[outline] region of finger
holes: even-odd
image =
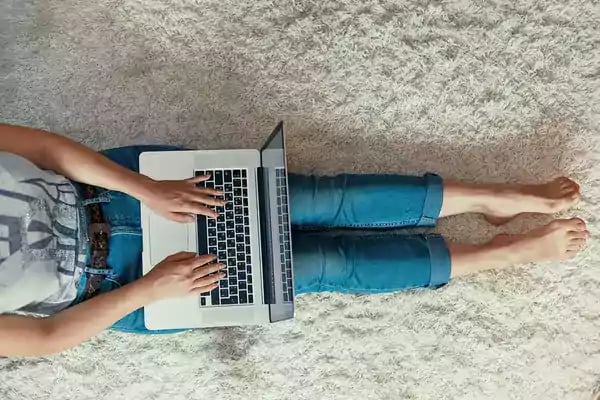
[[[199,279],[208,275],[224,270],[226,267],[226,265],[221,263],[210,263],[212,264],[205,265],[201,267],[197,268],[193,271],[193,278],[195,279]]]
[[[217,274],[213,274],[196,279],[192,282],[193,287],[202,287],[210,285],[219,281],[225,277],[225,273],[215,273]]]
[[[196,192],[203,195],[222,196],[224,195],[224,192],[222,191],[211,188],[196,188]]]
[[[217,218],[219,215],[217,212],[209,208],[198,203],[193,203],[193,202],[185,205],[183,210],[181,211],[192,214],[202,215],[213,218]]]
[[[223,200],[212,197],[201,195],[196,195],[193,200],[196,202],[207,205],[216,206],[223,206],[227,204],[227,202]]]
[[[181,261],[184,265],[193,269],[195,269],[211,262],[215,261],[217,258],[217,256],[212,254],[205,254],[201,255],[196,255],[195,257]]]
[[[192,215],[184,213],[168,213],[168,218],[176,222],[185,223],[195,222],[196,221],[196,217]]]
[[[200,287],[194,287],[191,291],[190,289],[190,293],[196,294],[207,293],[219,287],[219,283],[215,283],[208,286]]]
[[[195,177],[187,179],[186,182],[196,184],[210,179],[212,177],[209,175],[200,175]]]
[[[197,253],[191,252],[182,251],[177,253],[172,254],[167,257],[166,256],[166,260],[173,261],[180,261],[188,259],[190,259],[197,256]]]

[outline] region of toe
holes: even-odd
[[[578,253],[578,251],[576,250],[567,250],[566,253],[566,257],[569,258],[574,258]]]
[[[570,228],[576,231],[586,231],[586,224],[584,220],[578,217],[574,217],[576,218],[572,218],[568,221]]]
[[[588,240],[584,239],[578,238],[576,239],[571,239],[568,244],[567,248],[569,249],[567,250],[573,250],[577,251],[583,249],[586,245]]]

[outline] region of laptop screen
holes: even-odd
[[[263,217],[263,231],[268,238],[264,241],[263,253],[265,264],[265,291],[270,298],[267,302],[271,305],[271,320],[274,321],[293,317],[293,297],[294,299],[292,257],[289,202],[286,164],[285,141],[283,131],[283,125],[281,121],[275,129],[261,150],[262,175],[261,184],[261,191],[263,209],[261,213]]]

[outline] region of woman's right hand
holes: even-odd
[[[189,252],[180,252],[167,257],[142,278],[143,282],[147,287],[149,295],[151,301],[174,297],[181,297],[193,294],[198,294],[208,292],[218,287],[218,281],[226,275],[220,271],[227,267],[220,263],[214,263],[216,256],[212,255],[199,255]]]

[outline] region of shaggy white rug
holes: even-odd
[[[62,132],[96,148],[138,143],[172,143],[204,148],[257,147],[280,118],[287,120],[291,166],[294,171],[327,173],[344,171],[419,172],[433,170],[448,176],[476,180],[542,181],[565,172],[581,181],[584,201],[572,212],[588,220],[592,234],[600,234],[600,12],[600,3],[594,0],[447,1],[291,0],[73,0],[51,1],[1,0],[0,5],[0,120]],[[517,268],[456,281],[444,288],[381,296],[311,295],[298,298],[296,321],[248,329],[215,329],[159,338],[106,333],[62,355],[34,359],[0,359],[0,398],[5,399],[440,399],[588,399],[600,383],[600,246],[596,239],[575,261]],[[456,240],[483,240],[498,232],[473,215],[445,220],[438,229]],[[544,222],[525,218],[505,228],[514,232]]]

